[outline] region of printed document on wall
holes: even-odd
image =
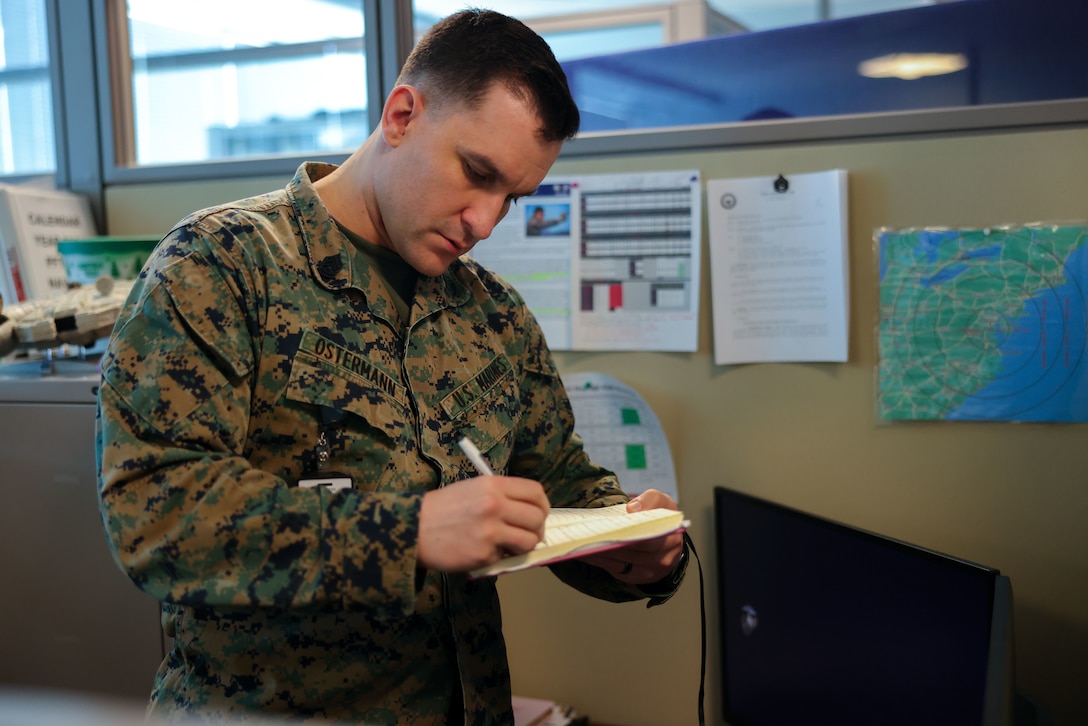
[[[577,235],[573,248],[572,315],[572,347],[576,350],[626,350],[693,351],[697,349],[700,266],[701,198],[700,172],[694,170],[645,173],[591,175],[580,178],[576,189],[575,220]]]
[[[516,287],[539,322],[550,347],[555,350],[636,350],[695,351],[697,347],[700,268],[701,190],[698,170],[644,173],[584,175],[546,178],[534,195],[521,199],[495,227],[490,238],[474,246],[471,256]]]
[[[576,183],[569,179],[547,179],[532,196],[520,200],[494,228],[489,238],[478,243],[470,253],[476,261],[500,275],[517,289],[536,318],[550,348],[554,350],[571,350],[571,313],[572,243],[575,238],[572,215],[575,202],[572,197]]]
[[[848,358],[849,300],[848,282],[847,173],[844,169],[812,173],[740,179],[707,180],[711,267],[713,324],[716,364],[764,362],[845,362]]]

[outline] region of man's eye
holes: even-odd
[[[472,180],[476,182],[484,182],[488,179],[487,175],[479,172],[470,165],[465,163],[464,167],[466,175]]]

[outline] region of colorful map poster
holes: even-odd
[[[1088,362],[1085,355],[1088,332],[1088,226],[1039,226],[1003,228],[887,231],[878,232],[880,313],[878,337],[878,417],[885,420],[938,420],[1088,422]]]

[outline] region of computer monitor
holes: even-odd
[[[715,500],[724,718],[732,726],[793,726],[800,724],[939,726],[1006,726],[1013,723],[1012,601],[1009,579],[991,568],[806,513],[723,487],[715,488]]]

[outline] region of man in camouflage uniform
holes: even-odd
[[[613,475],[590,462],[573,430],[572,411],[540,329],[515,289],[463,255],[488,234],[516,199],[534,192],[579,122],[561,69],[542,40],[519,22],[488,11],[463,11],[439,23],[413,52],[384,107],[380,127],[341,167],[305,163],[285,190],[194,213],[169,232],[153,254],[122,313],[103,363],[97,440],[102,514],[117,561],[140,588],[163,602],[163,625],[174,644],[155,677],[150,712],[210,718],[269,711],[374,724],[511,723],[509,675],[494,579],[469,579],[466,572],[537,544],[548,506],[591,507],[627,502]],[[606,600],[666,599],[675,591],[686,564],[680,535],[553,566],[561,580]],[[465,435],[483,450],[496,475],[479,476],[456,443]],[[628,508],[676,506],[668,496],[651,490]]]

